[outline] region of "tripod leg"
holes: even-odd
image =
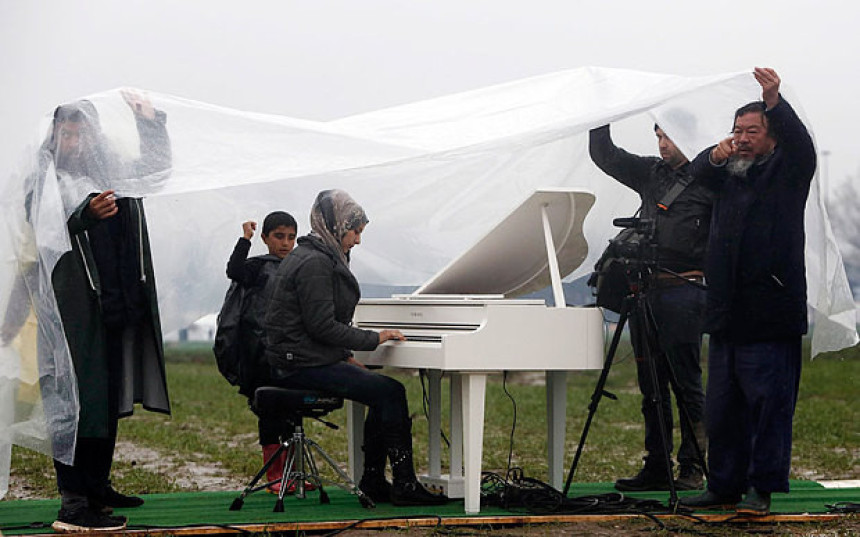
[[[243,504],[244,498],[248,496],[248,495],[269,485],[269,483],[258,487],[254,487],[266,473],[269,468],[274,464],[283,451],[283,444],[276,451],[264,464],[263,466],[252,479],[242,492],[233,502],[229,510],[240,510]]]
[[[283,474],[281,480],[281,487],[278,496],[281,501],[290,489],[290,487],[295,487],[295,476],[296,460],[297,442],[295,436],[292,437],[282,444],[282,446],[287,452],[287,458],[285,462]]]
[[[296,490],[295,494],[297,498],[304,499],[306,496],[306,489],[305,485],[308,474],[309,465],[308,463],[307,448],[306,444],[307,438],[303,435],[297,439],[295,447],[295,454],[298,470],[295,475],[295,486]]]
[[[304,455],[307,472],[304,476],[308,483],[315,484],[319,492],[320,502],[322,504],[326,504],[331,503],[327,493],[324,488],[321,476],[311,447],[310,440],[305,437],[303,444],[303,455]]]
[[[617,350],[625,324],[628,318],[632,296],[627,296],[623,301],[619,318],[602,371],[591,398],[588,415],[578,443],[576,452],[568,474],[565,486],[562,494],[566,497],[570,488],[574,474],[579,462],[592,421],[598,407],[601,398],[604,394],[612,399],[617,399],[614,395],[605,391],[605,384]]]

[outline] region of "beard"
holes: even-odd
[[[61,170],[74,177],[81,176],[89,176],[94,177],[99,175],[99,172],[106,172],[106,164],[105,160],[100,153],[89,151],[77,151],[68,153],[58,152],[55,159],[55,166],[57,170]]]
[[[749,168],[755,163],[755,159],[743,158],[735,155],[729,158],[727,165],[727,170],[730,175],[741,178],[746,178]]]
[[[56,159],[55,166],[57,170],[61,170],[73,176],[85,175],[84,164],[80,155],[71,155],[59,153]]]

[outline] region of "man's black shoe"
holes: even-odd
[[[615,488],[620,491],[662,491],[669,490],[668,474],[665,469],[656,469],[646,465],[637,475],[631,478],[624,478],[616,480],[615,484]]]
[[[750,487],[744,499],[736,505],[736,510],[738,514],[745,514],[759,516],[763,516],[769,514],[771,501],[771,492],[758,491],[755,487]]]
[[[727,497],[718,495],[708,489],[704,493],[694,496],[680,498],[679,503],[681,506],[693,509],[731,510],[740,501],[741,497]]]
[[[696,465],[681,465],[679,471],[678,477],[675,481],[675,486],[676,490],[701,490],[703,487],[703,471]]]
[[[144,501],[141,497],[125,495],[118,492],[109,484],[97,497],[91,498],[91,504],[92,500],[104,506],[116,508],[131,508],[143,505]]]
[[[398,483],[396,480],[392,487],[390,499],[392,504],[396,506],[412,506],[435,505],[442,505],[449,501],[446,495],[433,493],[427,490],[417,481]]]
[[[57,519],[52,525],[53,529],[60,533],[105,532],[109,532],[122,531],[126,526],[126,521],[125,517],[115,517],[94,511],[86,506],[82,508],[72,510],[60,509]]]

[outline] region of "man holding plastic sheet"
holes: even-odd
[[[615,487],[623,491],[668,490],[670,485],[672,442],[672,409],[669,389],[671,385],[676,397],[681,417],[681,445],[678,452],[679,473],[674,485],[677,490],[701,489],[703,477],[700,455],[707,449],[702,422],[704,407],[700,360],[701,337],[705,298],[701,285],[713,197],[713,193],[688,174],[689,161],[658,125],[654,126],[661,158],[633,155],[615,146],[611,138],[609,125],[590,131],[589,147],[592,160],[601,170],[637,192],[642,200],[640,219],[654,222],[656,245],[656,266],[652,267],[647,300],[653,314],[659,349],[650,354],[645,339],[647,331],[638,315],[630,315],[630,325],[637,365],[638,385],[643,396],[642,411],[645,423],[645,465],[635,477],[616,480]],[[665,427],[665,438],[660,437],[660,413]],[[628,294],[625,283],[619,294]],[[654,379],[648,360],[653,360]],[[692,117],[685,117],[681,120],[692,121]],[[673,375],[677,383],[670,382]]]
[[[762,89],[762,99],[736,110],[732,136],[701,153],[691,165],[692,173],[715,188],[717,193],[706,267],[708,285],[705,329],[710,335],[706,421],[711,442],[709,458],[710,472],[706,493],[682,500],[683,505],[699,508],[735,507],[739,513],[762,515],[769,512],[772,492],[789,492],[792,424],[801,370],[801,338],[807,331],[804,211],[817,160],[811,136],[793,109],[779,94],[780,79],[773,69],[756,68],[754,74]]]
[[[114,196],[114,189],[125,181],[163,180],[171,166],[171,150],[163,112],[154,109],[149,101],[129,92],[122,94],[133,113],[140,142],[140,158],[124,160],[110,145],[103,131],[97,108],[89,101],[79,101],[56,108],[52,127],[41,150],[40,161],[53,164],[66,215],[71,249],[60,257],[50,276],[77,382],[80,407],[73,465],[54,460],[62,503],[54,529],[61,532],[120,530],[125,527],[125,517],[107,515],[113,507],[136,507],[144,503],[140,497],[122,495],[111,487],[110,476],[119,418],[132,413],[134,403],[141,403],[149,410],[169,413],[159,314],[143,204],[140,199]],[[36,187],[28,198],[28,213],[38,202],[33,196],[41,189]],[[40,170],[39,177],[52,178],[48,170]]]

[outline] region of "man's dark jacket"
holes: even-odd
[[[297,247],[287,256],[278,269],[265,321],[267,344],[266,355],[271,366],[286,370],[296,368],[328,365],[347,359],[351,354],[350,350],[374,350],[378,345],[378,334],[373,331],[359,329],[351,326],[354,310],[360,298],[359,284],[340,256],[317,237],[308,235],[299,238]]]
[[[590,132],[589,149],[592,160],[602,171],[638,193],[642,201],[641,218],[656,220],[656,233],[658,262],[662,267],[678,272],[703,269],[714,195],[711,190],[695,180],[686,187],[667,210],[659,209],[657,204],[665,199],[666,193],[681,179],[690,179],[687,164],[675,170],[659,157],[633,155],[616,146],[611,139],[609,125],[594,129]]]
[[[779,103],[764,113],[778,144],[771,156],[758,159],[743,178],[730,175],[725,168],[712,165],[709,158],[712,147],[705,150],[691,163],[691,173],[714,188],[718,195],[714,210],[706,269],[708,287],[705,330],[710,333],[721,333],[731,341],[745,343],[780,340],[805,334],[808,328],[806,302],[804,210],[816,164],[815,148],[807,130],[791,106],[780,97]]]

